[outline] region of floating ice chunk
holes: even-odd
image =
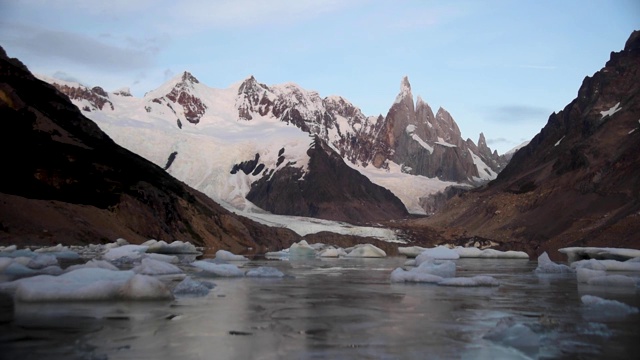
[[[0,272],[3,272],[5,268],[7,268],[11,263],[12,265],[13,261],[11,258],[6,257],[4,258],[0,258]]]
[[[195,296],[193,297],[201,296],[205,296],[209,293],[211,288],[216,285],[207,286],[207,284],[203,282],[196,281],[189,277],[186,277],[175,287],[173,293],[177,296]]]
[[[158,275],[179,274],[183,272],[181,269],[176,266],[169,263],[157,260],[150,258],[143,258],[140,265],[139,265],[132,269],[135,273],[147,275]]]
[[[94,268],[86,268],[76,270],[57,276],[45,275],[41,275],[14,281],[9,286],[16,285],[15,299],[22,301],[36,302],[43,301],[84,301],[113,300],[122,298],[120,291],[123,286],[134,274],[132,271],[116,271]]]
[[[277,269],[272,267],[271,267],[262,266],[248,271],[246,273],[247,278],[248,277],[263,277],[276,278],[280,278],[284,277],[284,273],[283,273]]]
[[[635,288],[637,284],[637,280],[633,277],[622,275],[604,275],[606,276],[593,277],[589,278],[587,282],[590,285],[602,286],[615,287],[626,287]]]
[[[406,271],[401,268],[397,268],[391,273],[390,278],[391,282],[406,282],[429,283],[439,283],[443,279],[442,277],[425,272],[416,271],[417,268],[414,268],[408,271]]]
[[[322,243],[316,243],[312,244],[309,244],[309,246],[313,248],[317,252],[322,250],[326,248],[327,246],[326,244]]]
[[[142,245],[148,246],[147,252],[152,253],[175,254],[190,254],[199,253],[199,252],[194,245],[190,243],[177,240],[170,243],[168,243],[162,240],[161,241],[153,240],[149,240]]]
[[[44,268],[50,266],[58,265],[58,260],[54,255],[46,254],[38,254],[37,256],[31,259],[27,265],[30,268],[35,269],[39,269]]]
[[[318,254],[320,255],[318,256],[327,258],[328,257],[335,258],[339,257],[343,257],[347,255],[347,253],[344,249],[340,248],[335,248],[331,247],[323,250]]]
[[[0,252],[12,252],[18,249],[16,245],[10,245],[8,246],[0,246]]]
[[[150,276],[136,274],[127,281],[119,291],[122,298],[126,300],[169,300],[173,299],[173,296],[169,289],[159,280]],[[147,261],[151,259],[143,259]]]
[[[148,246],[140,245],[124,245],[119,247],[110,249],[103,255],[103,259],[111,261],[122,260],[120,261],[127,260],[132,261],[138,259],[148,250]]]
[[[462,277],[446,278],[439,282],[438,285],[451,286],[469,287],[484,286],[499,286],[500,284],[498,280],[490,276],[482,275],[470,277]]]
[[[218,250],[215,255],[215,259],[217,259],[225,261],[248,261],[249,259],[245,257],[240,255],[236,255],[228,251],[224,250]]]
[[[146,256],[144,257],[149,258],[156,260],[165,262],[175,264],[180,262],[180,260],[177,256],[173,255],[169,255],[156,253],[148,253],[144,255]]]
[[[416,266],[416,262],[415,259],[409,259],[404,262],[404,266]]]
[[[568,266],[561,264],[557,264],[551,261],[547,253],[543,252],[538,258],[538,266],[534,271],[537,273],[569,273],[574,271]]]
[[[495,327],[486,334],[484,338],[499,344],[517,349],[526,355],[536,359],[540,348],[540,336],[533,331],[527,326],[521,323],[517,323],[514,318],[508,317],[500,320]]]
[[[568,262],[572,263],[579,260],[585,259],[608,260],[619,260],[623,261],[640,256],[640,250],[624,248],[590,247],[569,247],[559,249],[558,251],[567,255],[568,259]]]
[[[459,257],[462,258],[478,258],[482,256],[483,250],[480,249],[475,247],[462,247],[458,246],[453,249],[451,249],[457,253],[458,253]]]
[[[284,249],[284,250],[273,252],[269,252],[265,253],[265,258],[270,259],[277,259],[288,258],[289,256],[289,249]]]
[[[424,272],[439,276],[444,278],[448,278],[455,277],[456,271],[456,267],[455,262],[451,261],[445,261],[437,263],[431,259],[420,264],[416,269],[417,271]]]
[[[613,300],[607,300],[596,296],[588,295],[583,295],[581,298],[582,303],[590,310],[595,313],[602,315],[615,317],[628,315],[638,313],[638,308],[630,306],[621,302]]]
[[[87,262],[88,263],[83,264],[79,264],[70,266],[66,269],[65,268],[66,272],[67,272],[83,268],[99,268],[116,271],[119,270],[116,266],[107,261],[103,260],[92,259]]]
[[[599,260],[591,259],[587,260],[582,260],[574,262],[573,261],[570,265],[571,267],[576,269],[583,268],[587,269],[604,271],[607,270],[605,265],[601,264]]]
[[[486,258],[509,259],[529,259],[529,256],[526,252],[509,250],[507,251],[501,251],[493,249],[484,249],[479,257],[482,258]]]
[[[192,263],[192,265],[203,270],[207,273],[215,276],[226,277],[240,277],[244,276],[244,272],[234,265],[230,264],[217,264],[205,261],[197,261]]]
[[[412,246],[410,247],[398,247],[398,250],[399,254],[404,255],[410,258],[414,258],[421,254],[424,251],[428,249],[423,247],[417,246]]]
[[[3,273],[9,275],[16,277],[20,277],[31,276],[37,274],[38,272],[16,261],[12,261],[9,265],[4,268]]]
[[[428,259],[449,260],[455,260],[460,258],[459,254],[455,251],[444,246],[438,246],[434,248],[427,249],[420,254],[416,258],[416,264],[420,265],[422,263]]]
[[[577,268],[582,267],[601,270],[614,271],[631,271],[640,272],[640,262],[630,261],[604,260],[597,260],[591,259],[589,260],[585,260],[577,261],[571,264],[572,266]]]
[[[0,252],[0,257],[7,257],[12,258],[23,257],[27,257],[32,258],[37,256],[37,254],[33,252],[29,249],[19,249],[21,250],[16,250],[4,252]]]
[[[289,249],[289,257],[305,258],[308,257],[315,257],[316,253],[314,248],[309,245],[306,240],[301,240],[300,242],[292,244]]]
[[[40,274],[55,275],[59,275],[63,273],[64,271],[57,265],[51,265],[53,266],[48,266],[44,268],[38,270],[39,275]]]
[[[379,248],[373,245],[369,244],[361,244],[354,247],[346,256],[347,257],[370,258],[377,258],[386,257],[386,252]]]
[[[590,279],[600,277],[606,276],[606,272],[602,270],[593,270],[588,268],[582,267],[576,269],[578,283],[588,283]]]

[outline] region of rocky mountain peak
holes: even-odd
[[[180,117],[192,124],[198,124],[205,113],[207,106],[198,96],[195,90],[195,85],[200,83],[191,73],[186,71],[179,77],[175,77],[170,83],[175,82],[169,93],[159,97],[153,98],[151,102],[167,106],[178,118],[178,124],[181,124]],[[151,106],[146,108],[148,112],[152,110]],[[175,105],[180,107],[176,110]]]
[[[395,103],[401,103],[406,101],[410,101],[412,110],[413,108],[413,96],[411,90],[411,86],[409,80],[407,76],[404,76],[401,82],[400,86],[400,90],[396,98]]]
[[[195,84],[199,83],[199,80],[189,72],[188,71],[184,71],[182,75],[182,82],[187,83]]]

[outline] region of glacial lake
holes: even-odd
[[[182,297],[171,301],[91,303],[17,303],[14,310],[14,321],[0,323],[0,358],[7,359],[381,359],[495,359],[558,358],[632,358],[640,352],[640,314],[618,314],[605,308],[595,308],[582,304],[581,295],[594,295],[640,308],[640,297],[637,288],[592,287],[577,283],[575,274],[535,274],[536,260],[456,259],[457,276],[491,275],[502,283],[497,287],[447,287],[429,284],[390,283],[391,270],[404,264],[404,256],[379,259],[355,259],[253,260],[241,264],[244,270],[260,266],[276,267],[288,276],[281,279],[244,278],[208,278],[217,285],[206,297]]]

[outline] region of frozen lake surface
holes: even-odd
[[[627,358],[640,350],[640,317],[639,313],[621,314],[613,310],[586,305],[581,302],[581,295],[593,295],[640,308],[638,288],[595,287],[577,283],[575,274],[535,274],[536,261],[496,259],[456,259],[457,276],[490,275],[500,281],[501,286],[462,288],[423,284],[390,283],[390,272],[405,262],[404,256],[378,259],[311,259],[284,261],[258,259],[242,264],[244,270],[260,266],[276,267],[288,276],[280,279],[244,278],[208,278],[218,285],[205,297],[178,298],[173,301],[89,303],[17,303],[13,322],[0,323],[0,357],[10,359],[324,359],[398,359],[451,358],[474,359],[516,358]]]

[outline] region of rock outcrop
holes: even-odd
[[[427,225],[449,229],[453,236],[471,235],[519,244],[531,253],[549,252],[565,246],[593,246],[640,247],[638,236],[640,232],[640,101],[640,31],[635,31],[628,40],[622,52],[613,52],[604,68],[584,80],[575,99],[560,112],[551,114],[545,127],[529,143],[514,154],[512,160],[493,182],[484,188],[453,198],[444,210],[427,220],[416,222],[416,226]]]
[[[294,164],[279,169],[274,173],[269,172],[259,180],[253,183],[247,199],[261,208],[277,214],[303,216],[358,223],[367,223],[406,217],[408,213],[401,201],[388,190],[374,184],[364,176],[344,163],[342,158],[316,135],[308,151],[309,161],[306,171]]]

